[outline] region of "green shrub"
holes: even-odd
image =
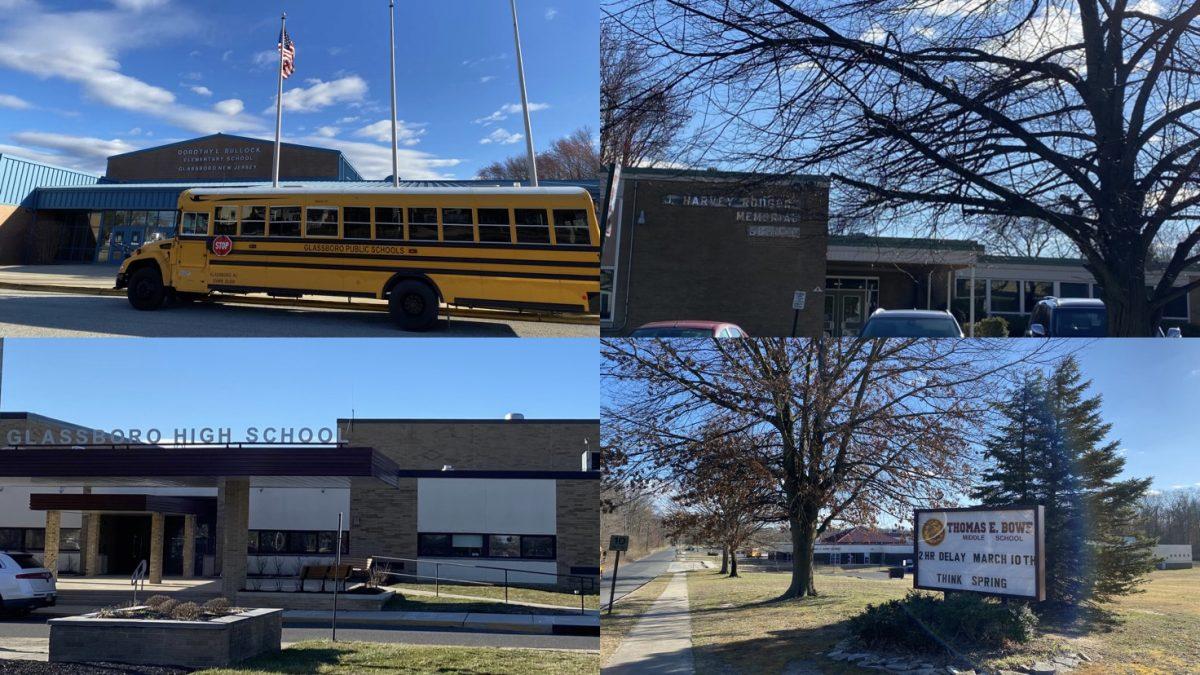
[[[1009,325],[1007,320],[1001,316],[993,316],[982,319],[975,324],[974,336],[984,338],[994,338],[1009,337]]]
[[[1026,642],[1031,638],[1037,619],[1026,605],[1018,603],[1003,604],[982,596],[966,593],[956,593],[945,599],[911,591],[904,599],[868,606],[868,610],[850,619],[851,630],[866,646],[896,648],[920,652],[942,651],[942,641],[952,646],[976,648],[997,648],[1011,642]]]
[[[170,614],[172,619],[186,621],[195,621],[201,619],[201,607],[194,602],[184,602],[174,607]]]
[[[214,615],[221,616],[228,614],[231,610],[231,603],[225,598],[219,597],[208,600],[202,607],[203,611]]]
[[[164,595],[152,595],[141,604],[156,610],[160,605],[172,599],[168,596]]]

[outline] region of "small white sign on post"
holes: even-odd
[[[993,595],[1045,600],[1044,545],[1044,506],[1012,506],[933,510],[916,510],[914,522],[914,589],[975,592]]]
[[[800,311],[805,309],[806,299],[806,291],[794,291],[792,302],[792,308],[795,310]]]

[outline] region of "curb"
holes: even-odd
[[[373,303],[364,302],[352,303],[343,301],[296,299],[272,297],[253,297],[224,294],[217,294],[204,301],[225,304],[242,304],[284,307],[301,307],[327,309],[387,312],[387,306],[380,301]],[[508,311],[465,308],[446,309],[443,305],[443,312],[451,321],[455,318],[473,318],[573,325],[599,325],[599,315],[566,316]],[[45,292],[82,295],[125,297],[125,291],[113,288],[27,283],[0,282],[0,289],[33,292]]]

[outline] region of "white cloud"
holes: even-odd
[[[239,99],[227,99],[214,104],[213,109],[218,113],[229,116],[235,116],[241,113],[244,109],[244,103]]]
[[[262,69],[273,66],[278,67],[280,57],[278,49],[272,49],[257,52],[252,55],[251,60],[252,66],[256,69]]]
[[[227,50],[222,53],[221,60],[228,63],[233,55],[233,50]]]
[[[340,131],[339,127],[329,126],[322,126],[317,128],[314,132],[317,136],[324,138],[332,138],[337,136]]]
[[[415,123],[409,123],[403,120],[397,120],[397,144],[403,146],[414,146],[420,142],[420,137],[426,134],[425,124]],[[354,135],[366,137],[379,141],[391,143],[391,120],[385,119],[360,128],[356,131]]]
[[[196,85],[198,86],[189,86],[189,89],[195,93],[202,96],[209,97],[213,95],[213,93],[208,87],[202,86]]]
[[[488,75],[484,76],[481,76],[479,80],[480,83],[483,84],[496,79],[496,76],[492,75]]]
[[[361,172],[366,179],[383,179],[390,175],[392,170],[391,149],[387,146],[369,142],[361,142],[315,136],[300,138],[297,142],[335,149],[342,151],[353,165]],[[422,180],[449,179],[456,177],[449,170],[463,162],[459,159],[438,157],[432,154],[411,149],[398,149],[397,154],[399,173],[402,179]]]
[[[167,5],[170,0],[113,0],[113,3],[117,8],[135,12],[140,12],[151,9],[155,9]]]
[[[522,110],[522,106],[518,103],[506,104],[486,117],[479,118],[473,121],[477,124],[482,124],[486,125],[505,120],[511,115],[521,114]],[[549,108],[547,103],[529,103],[529,109],[531,113]]]
[[[248,115],[232,117],[180,104],[171,91],[122,72],[118,53],[131,45],[145,46],[185,36],[195,29],[196,21],[185,8],[173,10],[169,16],[164,13],[149,13],[132,22],[122,11],[47,12],[35,5],[18,13],[11,13],[0,33],[0,67],[6,67],[46,79],[56,78],[78,84],[86,97],[99,104],[161,119],[186,130],[203,133],[220,131],[241,132],[262,129],[262,122]]]
[[[283,97],[283,106],[285,111],[303,113],[318,111],[336,103],[357,102],[363,99],[368,89],[367,82],[357,75],[352,75],[327,82],[319,79],[307,79],[308,87],[299,87],[285,90]],[[274,111],[274,104],[263,113],[266,114]]]
[[[120,139],[104,139],[45,132],[26,131],[12,134],[11,138],[16,145],[0,144],[0,153],[16,155],[32,160],[99,174],[105,170],[107,157],[137,149],[139,147]]]
[[[4,107],[14,109],[20,109],[22,110],[31,108],[32,104],[14,95],[0,94],[0,107]]]
[[[362,118],[358,116],[347,116],[341,118],[336,121],[336,124],[350,124],[357,121]]]
[[[544,17],[547,21],[551,21],[555,19],[559,12],[558,8],[552,7],[548,7],[544,13]]]
[[[498,144],[505,145],[514,144],[521,141],[525,135],[518,133],[511,133],[506,130],[497,128],[486,137],[480,140],[480,144]]]

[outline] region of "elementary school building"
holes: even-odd
[[[255,576],[294,576],[302,565],[331,564],[336,553],[338,513],[346,514],[342,553],[352,559],[393,557],[391,568],[413,577],[433,577],[436,564],[444,577],[495,582],[502,573],[512,582],[594,592],[598,585],[599,493],[598,448],[599,422],[594,419],[525,419],[515,413],[504,419],[338,419],[335,443],[160,445],[123,443],[107,433],[27,412],[0,412],[0,550],[30,551],[61,574],[127,576],[145,559],[152,584],[165,577],[221,577],[224,594],[234,597]]]
[[[803,337],[856,335],[876,308],[951,310],[962,325],[990,316],[1004,316],[1014,334],[1022,333],[1034,306],[1042,297],[1100,297],[1100,288],[1079,259],[989,256],[981,244],[967,240],[836,235],[829,232],[829,179],[821,177],[624,167],[613,194],[604,195],[602,202],[612,208],[603,228],[601,326],[604,335],[624,336],[645,323],[676,320],[704,320],[736,323],[753,336],[791,336]],[[1200,292],[1194,290],[1166,307],[1164,324],[1200,327]],[[1181,286],[1200,275],[1200,270],[1191,270],[1179,279]],[[796,296],[803,296],[803,309],[793,309]],[[1150,267],[1147,281],[1155,284],[1159,278]]]

